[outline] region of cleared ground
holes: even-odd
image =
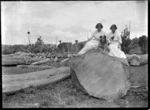
[[[109,108],[116,107],[148,107],[148,92],[145,85],[147,84],[148,65],[142,65],[144,66],[136,67],[130,67],[130,72],[132,77],[130,78],[131,82],[137,85],[137,84],[142,85],[141,87],[137,88],[131,88],[127,93],[127,95],[120,99],[117,99],[112,102],[108,102],[105,100],[92,97],[86,95],[73,85],[71,78],[68,78],[62,81],[53,84],[49,84],[41,87],[31,88],[27,88],[23,90],[21,90],[13,94],[7,95],[3,95],[3,108],[38,108],[61,107],[105,107]],[[38,69],[21,69],[14,67],[2,67],[2,71],[6,74],[21,74],[29,72],[38,71],[40,70]]]

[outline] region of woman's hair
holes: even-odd
[[[100,23],[97,23],[95,27],[97,30],[98,26],[101,26],[102,29],[103,27],[104,26]]]
[[[112,24],[110,28],[111,30],[114,26],[115,29],[117,29],[117,26],[114,24],[113,25]]]

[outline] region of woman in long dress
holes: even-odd
[[[100,36],[104,36],[105,34],[106,33],[102,31],[103,25],[100,23],[99,23],[94,27],[97,29],[91,36],[87,41],[87,42],[83,48],[79,51],[78,55],[80,55],[84,54],[88,51],[92,49],[94,49],[98,48],[100,41]]]
[[[126,59],[127,58],[125,54],[121,49],[122,40],[120,35],[118,34],[116,30],[117,30],[117,26],[114,24],[110,27],[111,31],[107,36],[107,37],[109,44],[108,49],[109,47],[109,55],[123,59],[125,59],[125,61],[127,65],[128,63]]]

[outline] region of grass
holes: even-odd
[[[69,108],[79,108],[88,107],[93,108],[100,107],[104,108],[123,107],[148,107],[148,92],[144,86],[137,88],[131,88],[123,98],[114,100],[113,102],[108,102],[105,100],[96,98],[86,95],[77,88],[74,85],[70,77],[60,82],[59,82],[51,84],[48,84],[44,86],[36,87],[32,87],[21,90],[13,94],[7,95],[3,94],[3,108]],[[15,67],[6,67],[2,69],[8,74],[19,74],[34,71],[40,71],[37,69],[33,70],[33,69],[28,70],[26,69],[22,69],[22,70]],[[146,71],[147,65],[140,67],[134,67],[130,68],[130,73],[131,71],[132,75],[139,74],[147,74]],[[132,78],[132,82],[136,82],[141,83],[137,81],[133,81],[133,79]],[[138,80],[139,76],[135,79]]]

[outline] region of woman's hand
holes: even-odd
[[[114,39],[115,36],[111,37],[111,40],[115,40]]]
[[[119,43],[118,47],[121,51],[121,43]]]
[[[89,39],[85,42],[88,42],[92,39]]]

